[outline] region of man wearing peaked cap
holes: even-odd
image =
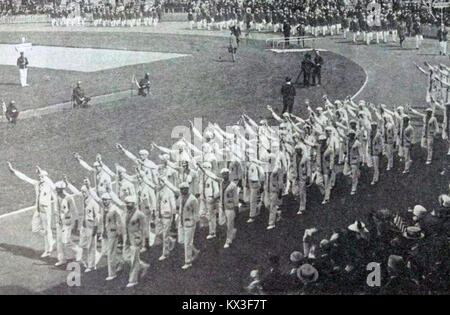
[[[13,168],[11,162],[6,162],[11,173],[18,177],[20,179],[30,184],[35,188],[36,194],[36,211],[34,212],[31,224],[33,233],[38,233],[43,236],[44,244],[44,252],[41,257],[49,257],[52,251],[55,243],[51,227],[52,206],[56,198],[54,191],[55,187],[52,181],[48,177],[47,172],[42,170],[38,167],[36,168],[39,177],[38,180],[30,178],[29,177]]]
[[[96,160],[91,167],[86,161],[84,161],[78,153],[74,154],[75,159],[79,162],[82,167],[93,174],[95,179],[94,183],[97,194],[100,195],[108,191],[108,190],[112,190],[112,182],[110,173],[115,174],[102,163],[101,156],[98,154]]]
[[[126,209],[125,224],[125,233],[124,237],[125,241],[124,251],[124,258],[130,265],[130,270],[127,288],[133,287],[138,284],[139,275],[142,271],[141,277],[143,277],[147,270],[149,265],[141,261],[140,256],[141,249],[145,242],[145,230],[144,228],[146,221],[144,213],[137,209],[137,198],[133,195],[129,195],[124,200]]]
[[[202,172],[220,185],[219,190],[219,224],[221,221],[221,217],[225,217],[227,228],[227,235],[225,244],[223,248],[229,248],[235,238],[237,230],[235,227],[235,218],[239,210],[239,191],[237,186],[235,182],[231,181],[229,175],[229,170],[226,168],[222,169],[221,174],[221,179],[211,172],[207,172],[201,167]]]
[[[371,127],[369,139],[369,153],[371,161],[372,166],[374,170],[373,177],[371,185],[375,185],[379,179],[379,164],[380,158],[383,152],[383,140],[381,135],[381,131],[376,122],[372,122]]]
[[[291,77],[286,77],[285,79],[285,83],[282,85],[281,92],[283,99],[283,108],[282,113],[292,113],[294,103],[296,94],[296,90],[291,81]]]
[[[86,267],[85,272],[90,272],[96,268],[96,263],[97,235],[99,231],[98,229],[101,222],[101,214],[100,207],[95,197],[96,195],[95,188],[91,188],[89,180],[85,177],[84,183],[80,190],[83,197],[83,215],[81,219],[81,225],[79,245],[82,249],[81,260]]]
[[[156,199],[157,201],[157,209],[156,207],[157,217],[161,217],[162,229],[162,237],[163,241],[162,248],[162,254],[159,258],[160,261],[167,259],[169,255],[171,250],[173,250],[174,246],[176,240],[173,239],[170,234],[172,225],[175,224],[176,214],[176,197],[174,191],[169,187],[168,182],[171,183],[165,177],[159,176],[159,188]]]
[[[189,185],[187,182],[183,182],[180,184],[177,202],[179,211],[180,224],[179,228],[179,232],[182,236],[184,244],[185,258],[185,263],[182,267],[183,270],[187,269],[191,267],[193,262],[197,256],[200,251],[194,247],[194,239],[196,227],[199,220],[199,215],[198,202],[194,195],[189,191]]]
[[[69,254],[69,250],[72,249],[79,253],[79,248],[76,248],[71,238],[71,234],[75,216],[77,212],[77,208],[72,195],[65,191],[67,185],[65,181],[60,181],[56,183],[55,182],[56,194],[55,210],[54,210],[56,226],[56,245],[58,262],[54,266],[61,266],[67,262],[67,257]]]
[[[294,194],[296,191],[299,201],[299,208],[297,214],[302,214],[306,209],[307,196],[306,193],[306,187],[311,177],[311,171],[309,157],[307,150],[305,146],[299,143],[295,147],[295,154],[291,163],[291,173],[290,171],[291,180],[294,184],[293,189]]]
[[[117,277],[117,272],[120,270],[123,263],[121,259],[117,255],[117,251],[119,239],[119,236],[123,235],[125,228],[123,211],[115,204],[111,202],[112,199],[121,204],[123,204],[118,198],[112,190],[111,192],[102,194],[100,198],[93,196],[101,206],[103,213],[100,230],[102,237],[102,256],[97,259],[98,262],[104,254],[107,256],[108,275],[106,279],[107,281],[111,281]]]
[[[206,174],[213,174],[212,170],[212,166],[211,162],[203,162],[203,166],[200,167],[201,172],[199,175],[199,187],[200,211],[201,215],[205,214],[208,220],[209,231],[206,239],[212,239],[216,237],[217,219],[217,214],[219,210],[219,206],[220,186],[218,182],[214,180]]]
[[[280,159],[279,161],[274,153],[269,153],[269,168],[270,168],[265,177],[264,187],[266,199],[269,199],[265,203],[269,210],[269,219],[267,229],[268,230],[275,228],[275,222],[279,220],[281,215],[281,211],[279,209],[281,202],[284,184],[283,178],[284,174],[282,169]]]
[[[265,179],[265,175],[264,170],[255,160],[251,159],[247,165],[247,176],[248,186],[250,189],[250,194],[249,198],[250,208],[249,218],[246,223],[252,223],[255,219],[258,214],[259,216],[260,208],[259,202],[262,191],[263,185]]]

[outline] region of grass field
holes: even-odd
[[[247,112],[257,120],[268,114],[265,105],[269,104],[276,108],[281,106],[280,88],[286,75],[296,77],[300,61],[300,54],[279,55],[262,49],[259,43],[251,43],[240,50],[237,63],[229,62],[229,57],[225,51],[226,42],[222,39],[159,35],[150,37],[141,45],[140,49],[188,54],[193,56],[90,73],[60,71],[30,68],[31,88],[0,85],[0,93],[7,100],[14,98],[20,108],[40,107],[67,100],[72,92],[66,88],[68,82],[83,81],[87,95],[99,95],[130,88],[131,75],[151,72],[152,96],[147,98],[134,97],[84,110],[66,112],[20,121],[15,128],[1,123],[2,143],[0,150],[0,180],[2,184],[0,214],[31,204],[34,200],[32,189],[10,175],[4,162],[9,160],[19,169],[30,175],[35,165],[40,165],[55,180],[65,172],[78,183],[86,174],[73,158],[72,152],[78,152],[89,161],[98,153],[102,153],[107,164],[113,166],[114,161],[131,167],[130,162],[115,149],[114,144],[118,142],[134,151],[140,148],[149,148],[152,141],[168,147],[172,142],[171,131],[176,125],[185,125],[195,117],[203,117],[205,127],[208,121],[218,122],[222,127],[237,121],[242,113]],[[352,61],[330,52],[323,52],[326,62],[322,87],[299,90],[295,110],[301,116],[305,111],[303,103],[307,97],[315,104],[321,102],[322,94],[327,94],[333,99],[355,94],[365,79],[363,70]],[[128,38],[129,44],[124,43],[123,36],[109,34],[104,38],[98,34],[54,34],[50,36],[39,33],[27,37],[34,43],[73,46],[83,38],[83,46],[95,45],[103,48],[136,49],[137,38],[130,34]],[[12,82],[18,78],[15,69],[0,67],[6,74],[3,81]],[[351,70],[352,76],[344,75],[345,69]],[[46,78],[42,83],[35,76]]]
[[[281,106],[279,88],[286,75],[296,76],[300,60],[299,54],[276,54],[266,51],[262,42],[251,41],[239,51],[237,64],[218,60],[218,56],[225,58],[226,39],[217,37],[131,33],[123,34],[93,32],[73,33],[65,32],[28,32],[27,39],[35,44],[169,52],[193,55],[188,57],[103,71],[94,74],[36,69],[30,69],[31,88],[24,90],[16,86],[17,70],[12,67],[0,67],[4,75],[0,83],[0,94],[6,99],[14,97],[21,108],[35,108],[68,100],[67,83],[82,80],[89,94],[96,95],[129,88],[129,79],[133,73],[151,72],[153,96],[147,99],[135,97],[82,110],[67,112],[21,121],[13,129],[0,123],[0,215],[34,202],[34,190],[9,174],[4,161],[11,160],[17,168],[31,175],[36,164],[47,170],[55,181],[65,172],[79,185],[86,172],[73,160],[72,152],[77,151],[89,161],[93,161],[97,152],[102,153],[105,163],[111,167],[116,160],[128,168],[132,165],[114,149],[114,143],[119,142],[134,152],[143,147],[149,148],[151,141],[168,145],[173,142],[169,135],[174,126],[187,124],[187,120],[198,116],[223,126],[236,121],[243,110],[256,120],[267,116],[266,105]],[[248,211],[242,212],[237,220],[238,232],[236,241],[229,250],[223,249],[225,229],[220,227],[217,240],[205,241],[207,229],[199,229],[195,243],[201,252],[192,269],[182,272],[183,250],[179,245],[169,260],[162,263],[157,261],[162,249],[159,245],[141,257],[152,265],[147,275],[135,290],[125,290],[127,270],[111,283],[105,283],[106,269],[102,267],[90,274],[82,276],[82,287],[69,289],[65,283],[66,270],[53,267],[56,258],[39,259],[42,243],[29,232],[30,213],[9,217],[2,221],[2,231],[0,235],[0,261],[3,265],[0,275],[0,293],[53,294],[240,294],[249,271],[258,265],[265,265],[270,254],[280,254],[283,271],[288,269],[289,254],[294,250],[301,250],[301,241],[305,228],[317,226],[321,237],[329,237],[332,229],[346,227],[357,219],[365,220],[368,211],[386,207],[393,210],[400,210],[419,203],[430,209],[436,206],[438,194],[444,192],[449,178],[438,174],[450,161],[444,154],[444,143],[437,141],[434,165],[425,167],[425,152],[416,146],[412,153],[414,161],[410,175],[402,175],[398,160],[390,174],[384,171],[386,164],[382,161],[380,182],[374,187],[369,185],[372,171],[364,168],[357,196],[351,196],[349,179],[339,177],[330,204],[322,207],[320,195],[315,187],[308,192],[308,211],[302,216],[296,216],[297,206],[293,199],[287,197],[283,211],[283,219],[273,231],[266,231],[267,211],[252,225],[245,224]],[[438,58],[420,55],[415,52],[392,50],[388,47],[359,47],[340,40],[331,40],[322,46],[338,53],[326,52],[322,87],[298,90],[295,110],[298,115],[305,114],[304,99],[309,98],[316,107],[324,93],[333,99],[355,94],[365,82],[365,73],[369,73],[368,84],[360,95],[374,102],[383,102],[390,106],[407,102],[414,104],[423,98],[422,78],[410,66],[411,60],[418,62]],[[0,43],[15,43],[19,37],[17,32],[0,32]]]

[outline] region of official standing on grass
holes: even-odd
[[[21,86],[24,87],[29,86],[27,83],[27,79],[28,63],[29,65],[28,59],[24,56],[24,52],[20,52],[20,56],[17,60],[17,65],[19,69],[20,81]]]
[[[283,32],[285,40],[285,45],[288,46],[290,45],[289,40],[291,31],[291,27],[287,20],[284,20],[283,27]]]
[[[440,49],[440,53],[438,54],[446,56],[445,55],[447,54],[447,38],[448,32],[446,29],[445,24],[441,24],[441,28],[439,29],[437,33],[437,37],[439,41]]]
[[[321,68],[323,64],[323,59],[321,55],[320,57],[319,51],[318,51],[314,49],[313,51],[315,55],[314,60],[314,64],[312,74],[312,84],[313,86],[316,85],[316,79],[317,81],[317,85],[320,86],[321,84]]]
[[[232,61],[235,62],[235,57],[237,50],[238,45],[237,38],[235,33],[232,29],[230,30],[229,45],[228,50],[232,57]]]
[[[282,113],[289,112],[287,113],[292,113],[295,98],[296,94],[296,90],[294,86],[292,84],[291,79],[290,77],[286,77],[285,81],[286,81],[283,85],[281,89],[281,93],[283,97],[283,109]]]

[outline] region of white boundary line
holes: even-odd
[[[33,210],[35,207],[35,205],[29,207],[21,209],[11,212],[1,215],[0,216],[0,221],[5,218],[18,214],[24,213]],[[352,100],[358,96],[363,90],[367,84],[368,83],[368,79],[369,77],[367,72],[364,67],[352,60],[354,62],[360,66],[363,70],[366,76],[365,81],[362,86],[357,92],[357,93],[352,96],[351,98]]]
[[[366,69],[356,62],[352,60],[354,62],[363,69],[363,70],[365,74],[365,81],[361,87],[351,98],[351,100],[352,100],[358,96],[363,90],[366,86],[368,82],[369,76],[366,70]]]
[[[36,205],[35,205],[28,207],[18,210],[1,215],[0,216],[0,220],[1,220],[14,215],[24,213],[32,210],[36,208]]]

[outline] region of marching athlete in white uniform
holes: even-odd
[[[56,201],[55,186],[53,182],[48,177],[48,173],[38,167],[35,167],[39,177],[39,180],[35,180],[18,171],[13,168],[10,162],[7,162],[10,171],[20,179],[34,186],[36,193],[36,209],[33,215],[32,222],[31,221],[32,232],[43,234],[44,244],[44,252],[41,256],[42,258],[50,256],[54,248],[55,242],[52,231],[52,213],[55,201]]]

